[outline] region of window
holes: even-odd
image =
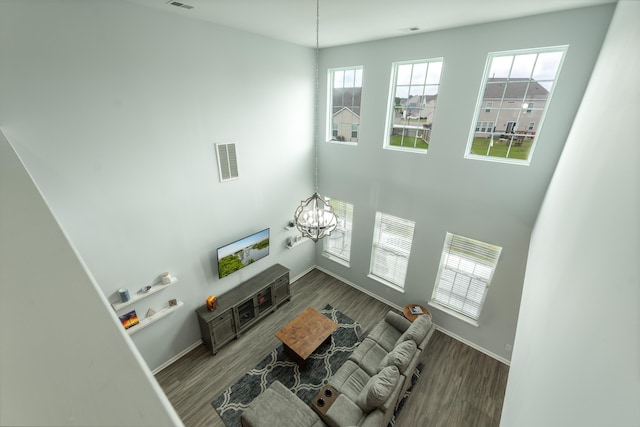
[[[478,98],[476,111],[472,123],[491,121],[496,127],[489,132],[483,132],[474,125],[471,130],[466,151],[466,158],[481,159],[514,163],[529,164],[536,144],[538,135],[551,98],[556,79],[560,71],[567,47],[560,47],[533,49],[508,52],[490,53],[488,57],[484,79]],[[531,121],[535,123],[533,129],[526,127]]]
[[[352,232],[353,210],[353,205],[339,200],[331,199],[330,204],[338,217],[338,221],[336,229],[329,236],[324,238],[323,255],[346,266],[350,266],[350,248]]]
[[[491,281],[501,253],[502,248],[497,246],[453,234],[447,232],[444,244],[438,275],[430,304],[439,308],[443,307],[460,315],[464,319],[476,325]]]
[[[528,127],[528,131],[533,131],[535,127],[535,122],[530,122]]]
[[[393,63],[392,80],[388,114],[388,122],[385,140],[385,148],[398,149],[425,153],[429,146],[435,111],[443,62],[442,58],[435,59]]]
[[[360,66],[356,67],[350,67],[329,69],[329,111],[327,123],[330,123],[331,135],[330,141],[335,142],[358,143],[358,131],[354,133],[353,128],[360,124],[360,114],[363,68]]]
[[[352,124],[351,136],[352,138],[357,140],[358,136],[358,124]]]
[[[409,258],[415,226],[414,222],[386,214],[377,212],[376,215],[369,277],[379,281],[395,289],[402,291],[404,287]]]

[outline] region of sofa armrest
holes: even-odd
[[[391,325],[401,333],[405,332],[412,323],[404,317],[390,310],[385,317],[385,321]]]

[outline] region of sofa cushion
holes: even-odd
[[[272,427],[276,425],[285,427],[314,427],[324,425],[317,414],[307,405],[294,394],[279,382],[275,381],[268,389],[259,395],[252,401],[247,409],[241,414],[241,424],[246,427]]]
[[[360,392],[365,386],[367,384],[371,377],[354,362],[352,360],[348,360],[328,379],[328,384],[335,388],[340,393],[344,395],[353,401],[356,400]]]
[[[400,373],[404,373],[407,367],[410,363],[417,350],[417,344],[412,340],[408,340],[399,344],[390,352],[386,355],[378,365],[378,369],[381,370],[388,366],[396,366]]]
[[[370,337],[367,337],[362,341],[350,356],[349,359],[353,361],[368,374],[372,376],[379,372],[379,366],[381,362],[388,353],[388,352]]]
[[[371,339],[378,343],[386,352],[392,351],[401,335],[403,333],[397,329],[391,324],[385,321],[381,321],[372,329],[367,338]]]
[[[328,419],[327,421],[330,426],[360,426],[363,416],[365,415],[361,408],[352,401],[341,394],[336,399],[327,411],[326,415]],[[279,427],[277,424],[271,427]]]
[[[417,317],[407,330],[397,339],[396,345],[408,340],[413,340],[416,344],[420,344],[424,339],[432,326],[431,320],[429,316],[423,315]]]
[[[385,403],[390,396],[398,382],[400,375],[396,366],[389,366],[384,368],[377,374],[372,377],[362,389],[355,402],[364,412],[370,412]]]

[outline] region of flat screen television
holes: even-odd
[[[219,278],[225,277],[232,273],[245,267],[269,255],[269,228],[263,230],[221,247],[217,249],[217,254],[218,272]]]

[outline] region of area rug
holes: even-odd
[[[307,361],[307,369],[302,369],[285,354],[281,344],[252,369],[215,399],[211,403],[220,416],[227,427],[240,427],[240,414],[255,398],[277,380],[292,391],[304,402],[309,403],[320,389],[348,358],[360,341],[362,333],[362,329],[360,325],[328,304],[324,309],[318,311],[339,324],[338,328],[332,335],[330,341],[320,346],[310,357]]]
[[[309,404],[321,388],[348,358],[364,336],[360,325],[342,313],[329,305],[319,312],[338,323],[339,327],[332,335],[331,342],[321,345],[310,357],[307,361],[307,369],[302,369],[285,354],[281,344],[252,369],[210,403],[217,412],[227,427],[241,427],[240,418],[242,413],[255,398],[277,380],[297,395],[302,401]],[[404,404],[411,391],[411,386],[406,393],[389,425],[394,426],[396,416]],[[422,366],[420,363],[412,378],[412,385],[418,380]]]

